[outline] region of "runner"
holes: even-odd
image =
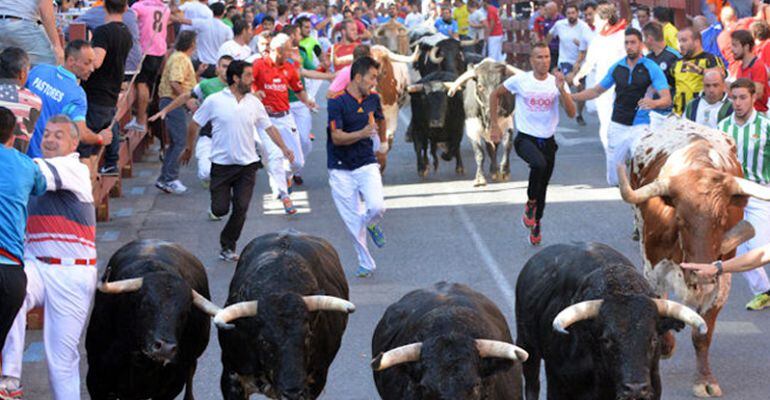
[[[380,156],[386,156],[387,152],[386,128],[379,96],[372,92],[377,83],[379,64],[370,57],[362,57],[355,61],[351,68],[351,81],[343,92],[328,101],[328,115],[327,166],[329,170],[329,182],[336,207],[354,241],[359,263],[355,276],[365,278],[371,276],[377,267],[367,247],[367,231],[377,247],[385,246],[385,238],[379,223],[385,212],[381,173],[375,156],[373,136],[377,135],[381,143],[379,150]]]
[[[542,242],[541,229],[541,221],[545,204],[547,187],[554,169],[557,146],[554,136],[559,120],[558,104],[561,104],[569,118],[574,118],[576,114],[576,107],[565,84],[564,75],[558,71],[553,75],[548,73],[551,64],[549,47],[545,42],[541,42],[533,46],[530,58],[533,71],[510,77],[491,94],[489,111],[491,121],[496,120],[500,98],[508,93],[515,94],[516,103],[514,117],[518,132],[514,141],[515,152],[530,166],[529,182],[527,191],[528,199],[522,219],[524,226],[530,230],[529,241],[532,245],[538,245]],[[499,125],[491,124],[491,140],[497,144],[502,137]]]

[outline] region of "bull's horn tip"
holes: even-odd
[[[222,321],[218,321],[217,322],[216,317],[214,323],[217,328],[221,330],[231,330],[235,328],[235,326],[234,324],[226,323]]]
[[[698,330],[699,334],[704,335],[706,335],[708,332],[708,327],[706,323],[705,323],[698,325]]]
[[[383,353],[380,353],[379,355],[372,360],[370,364],[372,369],[376,371],[379,371],[381,366],[382,356],[383,358]]]
[[[553,330],[561,334],[566,335],[570,333],[565,329],[562,326],[560,322],[556,321],[553,324]]]

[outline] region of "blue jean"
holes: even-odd
[[[165,125],[170,141],[165,150],[161,174],[158,180],[164,183],[168,183],[178,179],[179,175],[179,158],[183,151],[186,145],[187,125],[187,119],[186,112],[184,107],[179,107],[165,115]],[[164,108],[174,100],[170,98],[165,97],[160,99],[160,109]]]
[[[23,49],[29,54],[31,65],[46,64],[56,65],[56,60],[53,51],[52,45],[43,27],[34,22],[25,20],[3,19],[0,22],[0,50],[10,47],[18,47]]]

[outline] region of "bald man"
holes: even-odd
[[[705,71],[703,78],[703,91],[701,95],[693,99],[686,105],[684,113],[685,117],[697,123],[716,129],[718,128],[718,122],[732,114],[733,110],[732,104],[727,97],[725,79],[722,71],[718,69],[710,69]]]
[[[545,6],[543,10],[543,14],[535,19],[534,24],[534,29],[540,41],[545,41],[556,22],[564,18],[564,16],[560,14],[558,5],[554,2],[550,0]],[[551,56],[551,62],[550,69],[553,69],[557,65],[559,50],[559,37],[552,37],[548,44]]]

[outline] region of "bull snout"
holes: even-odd
[[[165,364],[169,363],[175,356],[177,351],[177,344],[173,342],[166,341],[161,339],[156,339],[149,345],[145,352],[148,357],[153,360]]]
[[[652,399],[653,392],[651,386],[647,383],[624,383],[618,400],[648,400]]]

